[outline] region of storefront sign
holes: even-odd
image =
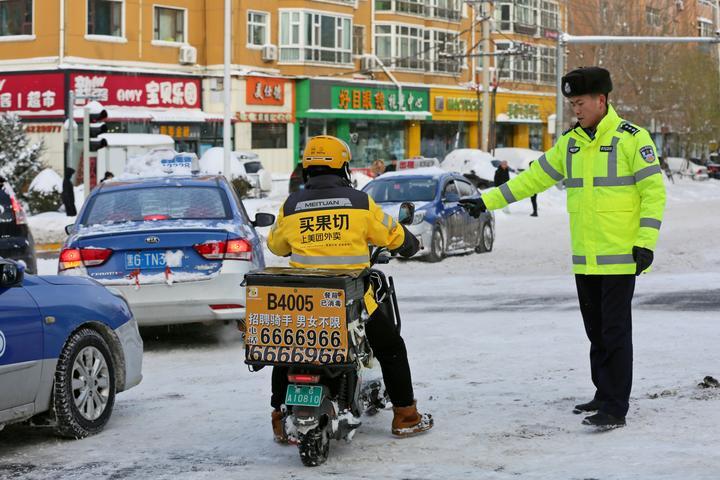
[[[411,89],[403,89],[401,94],[397,89],[348,87],[342,86],[333,86],[331,90],[332,99],[331,108],[345,110],[368,110],[398,112],[402,111],[411,112],[426,112],[429,107],[429,96],[427,91]]]
[[[539,104],[530,104],[508,103],[507,112],[508,117],[513,120],[541,120]]]
[[[25,133],[62,133],[62,126],[59,124],[28,124],[25,128]]]
[[[482,106],[482,101],[481,99],[466,97],[450,97],[446,98],[442,96],[435,96],[435,111],[441,112],[445,110],[453,112],[477,112]]]
[[[200,125],[155,125],[153,127],[154,133],[157,133],[170,136],[176,139],[200,139]]]
[[[77,96],[91,97],[102,104],[109,106],[117,106],[179,108],[200,108],[200,80],[193,78],[163,77],[136,75],[116,75],[89,73],[73,73],[70,77],[70,83]]]
[[[63,88],[65,76],[61,73],[33,73],[18,75],[0,75],[0,112],[10,111],[31,112],[50,112],[64,109],[65,98]]]
[[[236,119],[242,122],[265,123],[294,123],[294,116],[292,113],[276,112],[238,112],[236,115]]]
[[[250,105],[273,105],[282,106],[284,103],[284,88],[286,83],[284,79],[259,77],[248,77],[246,81],[246,103]]]

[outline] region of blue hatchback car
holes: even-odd
[[[493,246],[495,221],[492,212],[485,212],[478,218],[471,217],[459,203],[459,199],[479,197],[481,193],[461,174],[446,171],[436,167],[429,167],[385,173],[370,182],[363,188],[386,213],[397,218],[401,202],[413,202],[416,208],[414,221],[408,228],[420,241],[423,248],[415,256],[426,256],[431,261],[440,261],[445,255],[473,251],[480,253],[491,251]]]
[[[15,261],[0,259],[0,430],[8,424],[30,419],[34,425],[52,426],[60,436],[79,438],[99,432],[110,418],[116,394],[137,385],[141,380],[143,344],[137,326],[128,305],[119,292],[110,290],[89,279],[52,276],[24,275],[23,269]]]
[[[245,290],[241,285],[247,272],[265,267],[262,244],[254,226],[270,226],[274,221],[274,215],[258,212],[254,221],[250,219],[231,185],[224,177],[216,175],[168,175],[163,177],[138,177],[104,182],[89,195],[77,217],[76,224],[67,227],[69,235],[60,254],[59,275],[88,276],[106,286],[117,288],[127,299],[140,326],[219,321],[242,321],[245,316]]]

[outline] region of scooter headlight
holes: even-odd
[[[424,219],[425,215],[425,210],[421,210],[423,211],[417,211],[415,212],[413,220],[412,225],[417,225],[421,223]]]

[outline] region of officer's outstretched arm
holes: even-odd
[[[284,257],[290,255],[292,251],[285,232],[286,226],[286,222],[283,215],[284,207],[284,203],[280,208],[277,218],[271,229],[267,239],[267,244],[270,251],[275,255]]]
[[[664,181],[655,146],[648,132],[643,129],[637,134],[637,143],[632,166],[637,188],[640,195],[640,219],[638,235],[634,245],[651,250],[655,249],[664,212],[666,197]]]
[[[492,210],[502,208],[509,204],[531,196],[546,190],[565,178],[565,148],[567,137],[561,137],[554,147],[545,153],[526,170],[498,188],[494,188],[484,193],[482,197],[487,209]]]
[[[419,243],[417,239],[391,216],[383,211],[370,197],[369,200],[368,242],[374,245],[387,247],[391,251],[395,251],[401,255],[407,257],[414,255],[419,250]]]

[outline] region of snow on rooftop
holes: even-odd
[[[133,134],[125,133],[106,133],[99,136],[99,138],[105,139],[109,146],[174,146],[174,139],[168,135],[158,134],[145,134],[137,133]]]

